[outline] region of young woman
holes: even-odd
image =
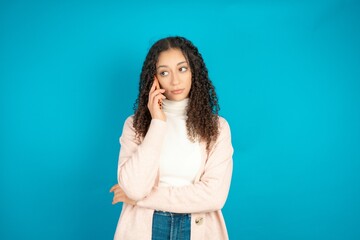
[[[120,140],[121,148],[119,156],[118,175],[118,183],[109,190],[114,193],[113,204],[120,202],[124,203],[115,234],[114,240],[138,240],[193,239],[218,240],[229,239],[221,210],[227,198],[232,174],[232,160],[233,150],[229,126],[226,120],[218,115],[219,106],[214,87],[208,76],[208,72],[202,57],[197,48],[188,40],[182,37],[168,37],[158,41],[150,48],[143,65],[140,78],[139,93],[135,106],[135,114],[129,117],[125,122]]]

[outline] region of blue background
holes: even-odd
[[[313,1],[263,1],[257,0],[212,2],[206,1],[164,1],[152,2],[92,1],[1,1],[0,6],[0,188],[0,239],[112,239],[121,208],[120,204],[113,206],[109,188],[115,183],[119,146],[118,139],[121,133],[124,120],[133,112],[132,107],[137,94],[140,71],[148,49],[157,39],[171,35],[182,35],[189,39],[198,47],[204,58],[220,99],[221,113],[230,123],[235,151],[233,178],[228,200],[223,210],[231,239],[255,240],[324,239],[360,239],[360,43],[360,2],[343,0]]]

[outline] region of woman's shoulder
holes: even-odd
[[[125,123],[131,123],[132,124],[134,120],[134,116],[136,115],[132,114],[130,115],[125,119]]]
[[[224,129],[230,129],[230,127],[228,121],[223,117],[219,115],[218,117],[219,123],[219,125],[220,131]]]
[[[125,120],[123,124],[123,129],[133,129],[134,115],[133,113],[132,115],[128,116]]]
[[[217,140],[217,141],[221,141],[221,139],[228,138],[230,137],[231,139],[231,133],[230,126],[228,122],[224,117],[220,116],[218,116],[219,122],[219,134]]]

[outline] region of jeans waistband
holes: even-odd
[[[155,210],[154,213],[154,214],[164,216],[178,217],[189,216],[191,215],[188,213],[177,213],[162,211]]]

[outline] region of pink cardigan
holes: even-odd
[[[141,143],[135,142],[135,132],[133,126],[133,116],[130,116],[125,122],[122,134],[120,138],[121,149],[119,154],[118,177],[119,184],[129,198],[137,202],[135,206],[124,203],[117,226],[114,238],[116,240],[151,240],[152,230],[152,220],[154,209],[171,212],[184,213],[191,213],[191,240],[218,240],[229,239],[221,210],[225,203],[230,186],[233,164],[232,160],[233,150],[229,125],[225,119],[220,116],[220,135],[207,154],[206,149],[206,144],[202,144],[202,164],[195,180],[194,184],[182,187],[158,187],[159,156],[167,127],[166,122],[156,119],[152,120],[147,133]]]

